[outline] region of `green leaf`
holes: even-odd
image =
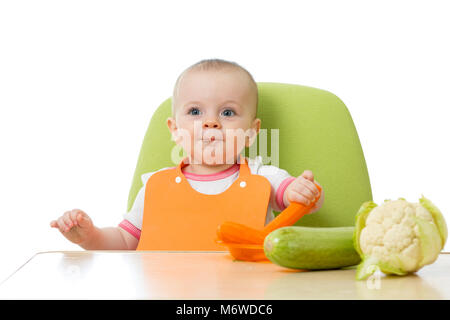
[[[420,203],[423,207],[429,211],[432,216],[437,227],[438,228],[441,239],[442,245],[441,249],[443,248],[446,242],[448,236],[448,232],[446,223],[444,218],[441,212],[430,200],[426,198],[422,195],[422,196],[419,200]]]
[[[409,273],[403,269],[402,268],[403,263],[402,265],[401,259],[397,256],[391,256],[389,261],[379,261],[378,265],[383,273],[388,274],[393,274],[401,276],[407,275]]]
[[[396,265],[401,265],[400,261],[398,257],[393,257],[391,262],[382,261],[375,257],[369,255],[365,255],[362,262],[357,266],[356,279],[359,280],[363,280],[367,278],[375,272],[377,268],[381,271],[386,274],[393,274],[401,276],[407,275],[408,273],[400,268],[393,266],[394,260]]]
[[[419,228],[419,239],[421,246],[422,259],[419,264],[419,267],[432,263],[436,260],[439,254],[442,247],[442,243],[439,232],[435,224],[431,223],[428,221],[418,217],[413,217],[414,220]]]
[[[363,280],[367,278],[375,272],[378,267],[378,263],[379,263],[378,259],[375,258],[370,256],[363,256],[362,258],[362,262],[357,266],[356,275],[356,280]]]
[[[359,240],[361,231],[365,226],[367,224],[365,224],[368,214],[378,205],[372,201],[367,201],[362,204],[356,215],[355,220],[355,225],[356,223],[355,230],[353,236],[353,242],[355,249],[361,257],[362,258],[363,258],[363,254],[360,248]]]

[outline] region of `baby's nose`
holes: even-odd
[[[203,124],[203,128],[213,128],[220,129],[221,127],[221,123],[216,120],[206,120]]]

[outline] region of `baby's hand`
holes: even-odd
[[[309,170],[305,170],[303,173],[292,182],[289,185],[286,189],[283,197],[284,203],[287,207],[291,202],[296,202],[301,203],[307,207],[312,201],[319,196],[319,191],[315,185],[316,182],[319,185],[314,179],[313,173]],[[311,210],[311,213],[315,211],[323,204],[319,200]]]
[[[94,226],[92,221],[86,213],[78,209],[74,209],[71,211],[66,211],[61,217],[56,220],[51,221],[50,226],[53,228],[58,228],[61,233],[70,241],[74,243],[79,244],[85,242],[91,238],[94,230]]]

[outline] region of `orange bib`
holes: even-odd
[[[227,190],[219,194],[207,195],[194,190],[183,174],[181,169],[187,165],[184,158],[176,168],[168,169],[154,173],[147,181],[145,192],[144,211],[141,235],[137,250],[187,250],[210,251],[224,251],[224,247],[215,242],[217,227],[225,221],[237,222],[256,229],[260,229],[264,227],[268,205],[270,200],[271,184],[264,176],[251,174],[250,170],[246,162],[246,158],[240,155],[240,168],[238,177]]]

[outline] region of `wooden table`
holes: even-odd
[[[450,299],[450,254],[442,253],[434,264],[425,267],[415,274],[401,277],[376,274],[367,281],[355,281],[355,267],[338,270],[316,271],[306,271],[286,269],[269,262],[250,262],[234,261],[227,252],[173,252],[151,251],[144,252],[126,251],[76,251],[72,252],[39,252],[0,285],[0,299],[195,299],[250,299],[254,300],[271,299]]]

